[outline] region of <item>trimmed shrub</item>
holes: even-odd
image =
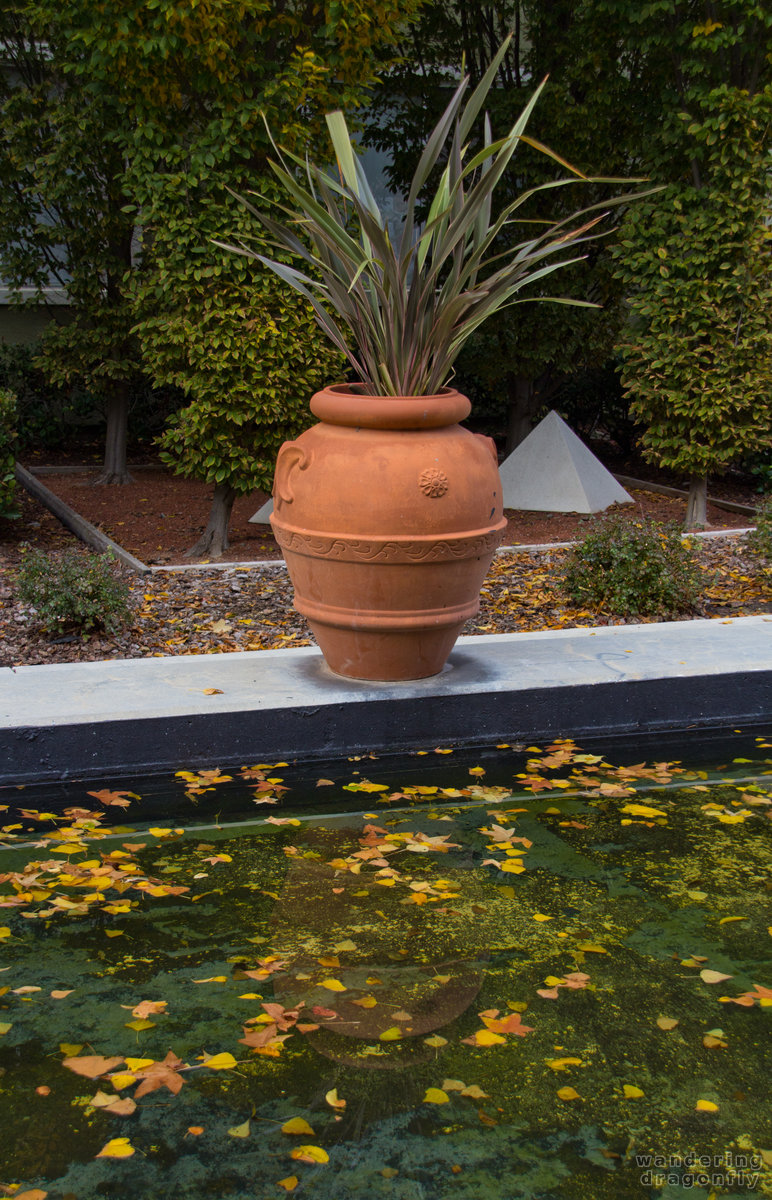
[[[602,609],[616,616],[671,619],[694,610],[699,594],[698,577],[688,547],[682,540],[677,527],[617,514],[601,519],[569,556],[561,581],[564,592],[573,602]]]
[[[33,606],[39,625],[49,634],[77,631],[85,633],[97,629],[114,632],[130,620],[129,587],[115,569],[115,560],[107,555],[85,555],[70,550],[59,556],[52,556],[33,549],[26,553],[16,579],[18,593],[21,600]]]
[[[15,468],[17,431],[16,426],[17,414],[16,395],[12,392],[1,388],[0,393],[0,517],[16,519],[19,515],[15,500]]]
[[[756,528],[746,536],[746,545],[753,554],[765,560],[767,565],[772,566],[772,495],[764,497],[758,508],[756,519]]]

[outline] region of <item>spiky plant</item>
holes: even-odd
[[[482,149],[470,156],[467,143],[508,45],[505,41],[468,101],[463,103],[470,79],[464,77],[426,144],[413,176],[400,235],[394,239],[367,181],[342,112],[333,112],[326,119],[337,164],[338,177],[275,146],[279,158],[270,165],[295,208],[279,206],[296,229],[281,224],[241,197],[277,247],[306,261],[313,271],[309,274],[266,256],[262,229],[257,246],[219,244],[260,261],[310,300],[320,326],[349,361],[366,394],[429,396],[446,383],[460,349],[474,330],[502,306],[525,302],[523,289],[583,256],[562,256],[587,238],[604,215],[596,210],[631,199],[628,195],[590,206],[555,222],[538,221],[539,233],[502,251],[495,245],[502,231],[516,220],[514,214],[537,193],[577,183],[621,183],[618,179],[589,178],[524,131],[546,80],[536,90],[508,135],[494,142],[486,113]],[[521,141],[556,160],[571,174],[524,190],[493,219],[492,196]],[[448,156],[424,223],[417,221],[416,211],[422,189],[444,152]],[[537,296],[530,298],[595,308],[584,300]]]

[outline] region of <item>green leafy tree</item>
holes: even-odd
[[[139,366],[136,344],[131,334],[133,316],[126,292],[126,279],[133,267],[134,219],[126,210],[124,158],[117,136],[126,119],[112,91],[88,95],[75,80],[83,56],[72,36],[67,5],[11,1],[0,8],[3,69],[0,73],[0,274],[19,301],[25,288],[34,304],[46,304],[52,287],[61,287],[67,295],[66,321],[53,320],[43,335],[38,361],[53,383],[81,384],[105,404],[107,423],[103,483],[127,483],[126,446],[129,394]],[[53,318],[61,317],[62,308],[51,308]]]
[[[663,123],[646,142],[650,173],[667,189],[629,215],[618,250],[618,274],[631,296],[631,320],[624,344],[624,381],[635,414],[644,425],[643,444],[649,459],[688,475],[690,482],[687,528],[706,525],[707,474],[725,469],[733,460],[772,445],[772,276],[770,136],[772,125],[772,12],[749,0],[720,4],[660,0],[655,18],[637,19],[630,4],[611,0],[604,7],[649,69],[649,76],[659,90]]]
[[[257,265],[236,260],[213,243],[242,235],[244,212],[229,192],[266,191],[270,145],[263,116],[284,145],[302,154],[314,148],[324,128],[323,112],[360,105],[375,77],[376,49],[387,55],[402,20],[414,10],[417,0],[390,0],[375,13],[363,0],[334,0],[321,7],[292,0],[268,7],[263,0],[199,0],[103,0],[97,13],[85,0],[78,4],[78,41],[84,53],[79,77],[85,89],[99,95],[110,91],[129,115],[119,142],[126,161],[126,184],[136,223],[142,230],[142,272],[132,279],[132,303],[143,363],[156,383],[172,383],[184,390],[190,405],[176,416],[162,441],[163,455],[179,472],[200,478],[215,486],[208,528],[191,553],[217,556],[227,545],[227,526],[235,494],[270,485],[277,446],[304,426],[309,394],[340,373],[340,358],[331,354],[311,320],[310,309]]]

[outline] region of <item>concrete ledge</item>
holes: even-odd
[[[345,681],[329,672],[316,648],[0,669],[0,783],[6,784],[294,758],[505,740],[537,740],[560,734],[574,737],[717,727],[761,722],[772,717],[772,617],[757,616],[727,621],[698,621],[461,638],[440,676],[400,685]]]

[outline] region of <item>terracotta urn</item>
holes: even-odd
[[[465,622],[479,611],[479,590],[506,528],[494,441],[463,429],[458,423],[471,411],[468,399],[450,388],[428,397],[385,397],[360,394],[350,385],[336,385],[314,394],[310,408],[320,422],[280,449],[275,476],[272,528],[284,555],[295,590],[295,608],[306,617],[330,669],[343,676],[374,681],[412,680],[440,672]]]

